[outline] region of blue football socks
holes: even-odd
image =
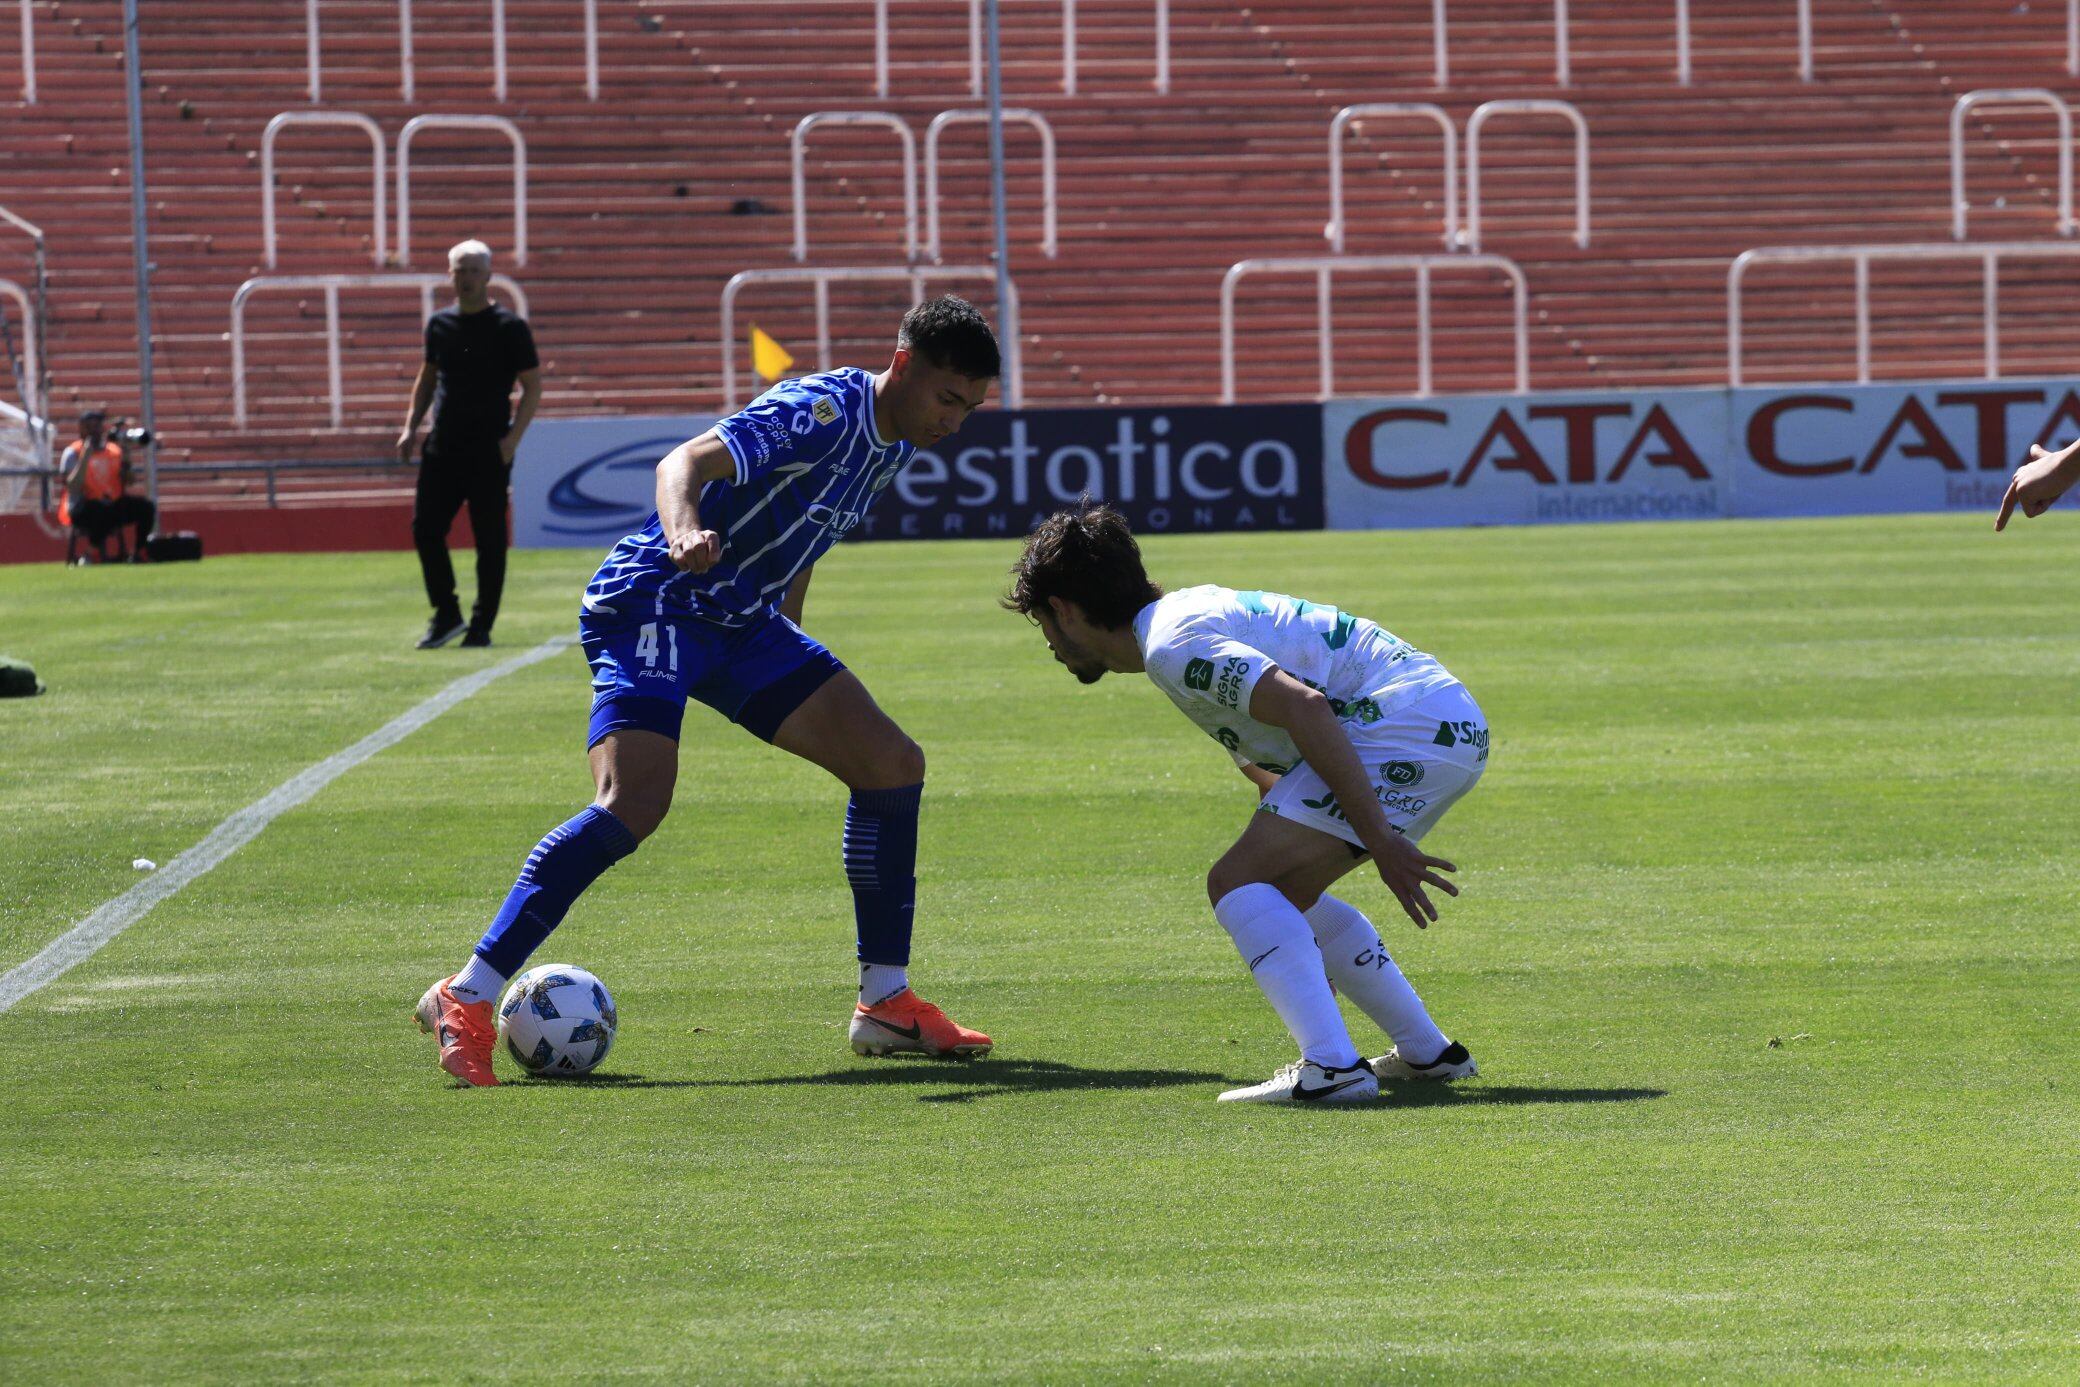
[[[854,895],[859,959],[862,963],[908,965],[915,898],[915,866],[922,783],[901,788],[853,791],[847,810],[843,840],[843,862]]]
[[[529,855],[516,881],[474,953],[503,978],[512,977],[558,925],[577,898],[608,868],[634,851],[638,843],[625,825],[608,810],[593,805],[549,832]]]

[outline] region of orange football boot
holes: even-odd
[[[436,1035],[440,1043],[439,1062],[443,1069],[470,1086],[493,1086],[499,1083],[492,1069],[492,1054],[496,1039],[493,1002],[464,1003],[449,989],[452,978],[437,982],[424,993],[414,1013],[421,1031]]]
[[[870,1007],[857,1005],[850,1024],[849,1037],[852,1049],[862,1056],[878,1056],[901,1052],[915,1052],[936,1057],[970,1058],[987,1054],[993,1048],[990,1036],[958,1025],[937,1006],[924,1001],[908,988]]]

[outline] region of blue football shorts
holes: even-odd
[[[591,668],[594,696],[588,730],[587,749],[615,730],[640,729],[678,740],[687,699],[695,699],[769,742],[787,717],[844,667],[824,646],[775,609],[744,627],[725,627],[685,617],[581,613],[581,643]]]

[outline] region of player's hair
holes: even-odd
[[[1162,596],[1162,588],[1147,577],[1137,543],[1119,511],[1085,496],[1072,508],[1060,510],[1040,522],[1012,569],[1012,585],[1001,604],[1030,618],[1047,608],[1049,597],[1059,597],[1078,605],[1093,624],[1113,630],[1127,625],[1144,606]]]
[[[932,364],[975,380],[991,380],[1001,375],[1001,361],[998,343],[989,324],[978,308],[958,296],[944,295],[916,305],[904,316],[899,331],[898,346],[923,356]]]
[[[451,270],[464,260],[473,259],[480,259],[487,270],[492,266],[492,252],[489,245],[480,240],[470,239],[457,244],[448,251],[448,262]]]

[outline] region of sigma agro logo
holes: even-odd
[[[1220,673],[1218,686],[1215,692],[1217,702],[1227,707],[1239,708],[1242,682],[1249,674],[1252,665],[1240,656],[1231,656],[1226,659]]]
[[[1410,787],[1421,783],[1425,775],[1424,767],[1419,763],[1403,760],[1396,760],[1385,763],[1381,768],[1382,775],[1387,784],[1398,787]]]
[[[1187,663],[1183,676],[1184,686],[1188,689],[1198,691],[1207,691],[1211,688],[1214,674],[1214,666],[1210,660],[1194,658]]]
[[[643,439],[614,446],[584,459],[558,477],[549,487],[547,497],[548,518],[541,527],[549,533],[614,540],[640,528],[655,505],[654,472],[659,458],[685,440],[675,436]]]

